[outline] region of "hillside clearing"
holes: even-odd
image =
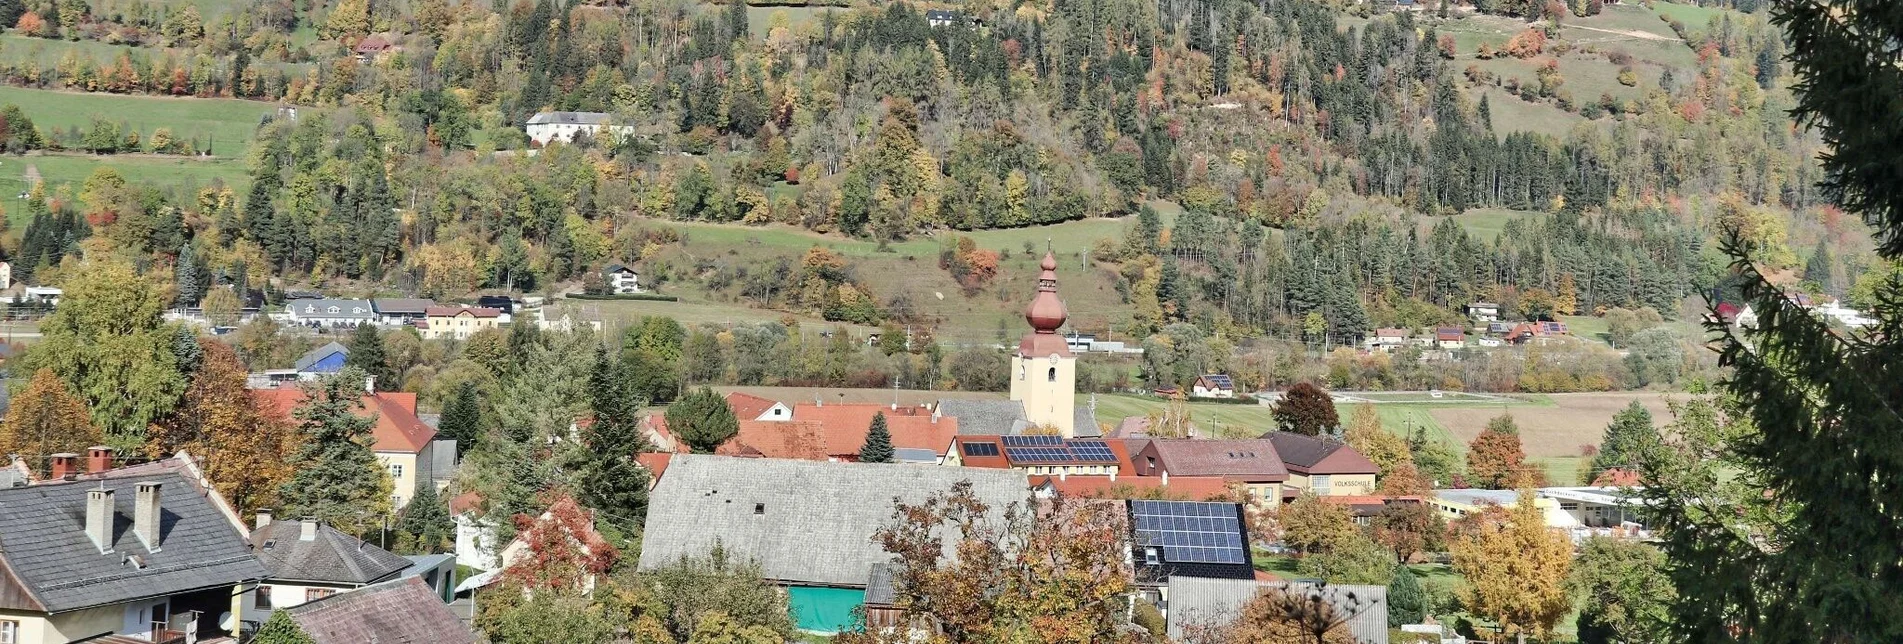
[[[71,92],[0,86],[0,104],[16,105],[43,130],[78,128],[82,132],[89,128],[95,118],[121,124],[147,138],[160,127],[169,128],[174,138],[189,141],[196,139],[201,150],[209,148],[214,157],[241,157],[249,146],[262,119],[276,111],[271,103],[233,99],[211,99]]]

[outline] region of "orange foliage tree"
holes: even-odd
[[[1469,611],[1494,621],[1503,639],[1522,633],[1543,639],[1571,609],[1571,597],[1565,585],[1572,557],[1572,541],[1563,533],[1548,529],[1531,491],[1523,491],[1518,502],[1510,510],[1495,505],[1454,522],[1449,545],[1454,567],[1468,582],[1461,597]]]
[[[1489,489],[1508,489],[1525,485],[1540,485],[1544,476],[1527,463],[1517,425],[1510,415],[1503,414],[1489,421],[1487,428],[1470,443],[1467,459],[1472,484]]]
[[[220,340],[201,340],[203,359],[175,412],[147,430],[145,450],[148,457],[159,458],[184,450],[199,460],[210,483],[242,512],[273,505],[276,491],[293,473],[289,458],[301,439],[295,427],[278,414],[264,408],[246,387],[247,370],[234,349]]]
[[[1544,32],[1535,28],[1528,28],[1509,39],[1502,51],[1509,55],[1523,59],[1539,55],[1545,50],[1547,39]]]
[[[524,589],[577,589],[588,585],[588,581],[610,569],[619,556],[618,551],[595,530],[592,516],[570,496],[562,494],[556,496],[546,512],[540,518],[521,514],[514,517],[518,530],[518,538],[526,547],[522,556],[507,564],[503,574],[504,581]]]
[[[45,473],[53,453],[80,453],[103,440],[101,430],[92,423],[85,403],[71,393],[64,382],[50,369],[42,368],[35,372],[26,389],[13,397],[6,415],[4,425],[0,425],[0,456],[8,454],[20,455],[38,472]]]

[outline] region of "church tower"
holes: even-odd
[[[1057,294],[1056,258],[1048,252],[1042,261],[1037,293],[1024,314],[1033,330],[1022,338],[1011,364],[1011,400],[1021,402],[1028,420],[1037,424],[1057,427],[1060,435],[1068,438],[1075,436],[1076,358],[1068,349],[1067,342],[1056,332],[1067,320],[1067,309]]]

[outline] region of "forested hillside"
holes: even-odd
[[[1754,8],[1496,2],[1400,13],[1302,0],[1079,0],[951,5],[965,21],[933,26],[914,3],[777,8],[666,2],[369,3],[345,0],[313,6],[265,1],[186,13],[181,6],[25,7],[24,33],[134,47],[121,62],[75,60],[11,80],[34,87],[272,99],[311,107],[266,118],[250,143],[247,187],[157,188],[111,175],[29,196],[33,224],[18,251],[23,276],[51,284],[78,241],[161,271],[183,259],[195,284],[244,282],[461,298],[483,288],[537,292],[575,287],[606,262],[636,263],[654,281],[698,298],[866,324],[988,327],[1025,295],[993,280],[1014,250],[958,241],[961,231],[1048,226],[1063,221],[1123,218],[1117,233],[1054,240],[1090,261],[1078,281],[1115,297],[1074,323],[1144,337],[1180,321],[1232,339],[1268,335],[1324,345],[1356,343],[1378,326],[1420,327],[1457,320],[1470,301],[1497,301],[1511,320],[1650,309],[1666,320],[1686,317],[1691,296],[1727,293],[1714,230],[1738,225],[1793,282],[1815,292],[1851,296],[1863,275],[1881,273],[1863,232],[1816,196],[1818,138],[1786,116],[1791,100],[1779,35]],[[528,142],[522,123],[545,110],[604,111],[635,134],[544,146]],[[816,232],[819,249],[762,247],[740,252],[689,221]],[[908,240],[936,239],[938,252],[837,253],[848,238],[896,250]],[[1564,75],[1619,77],[1602,97],[1576,96]],[[947,294],[981,321],[959,320],[921,301]],[[1640,19],[1679,37],[1612,38]],[[191,51],[192,67],[146,56],[155,44]],[[1479,27],[1521,29],[1497,48]],[[1575,122],[1562,136],[1540,133],[1548,122]],[[352,56],[368,38],[395,47]],[[1048,235],[1026,230],[1024,258]]]

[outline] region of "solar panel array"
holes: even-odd
[[[969,442],[963,444],[963,449],[966,456],[977,457],[994,457],[1000,455],[997,443],[983,442]]]
[[[1131,500],[1129,504],[1131,517],[1140,545],[1161,548],[1167,561],[1177,563],[1248,564],[1246,544],[1236,504],[1205,502]]]
[[[1097,463],[1116,463],[1118,460],[1105,441],[1099,440],[1078,440],[1046,435],[1015,435],[1001,437],[1007,458],[1014,463],[1048,464]]]

